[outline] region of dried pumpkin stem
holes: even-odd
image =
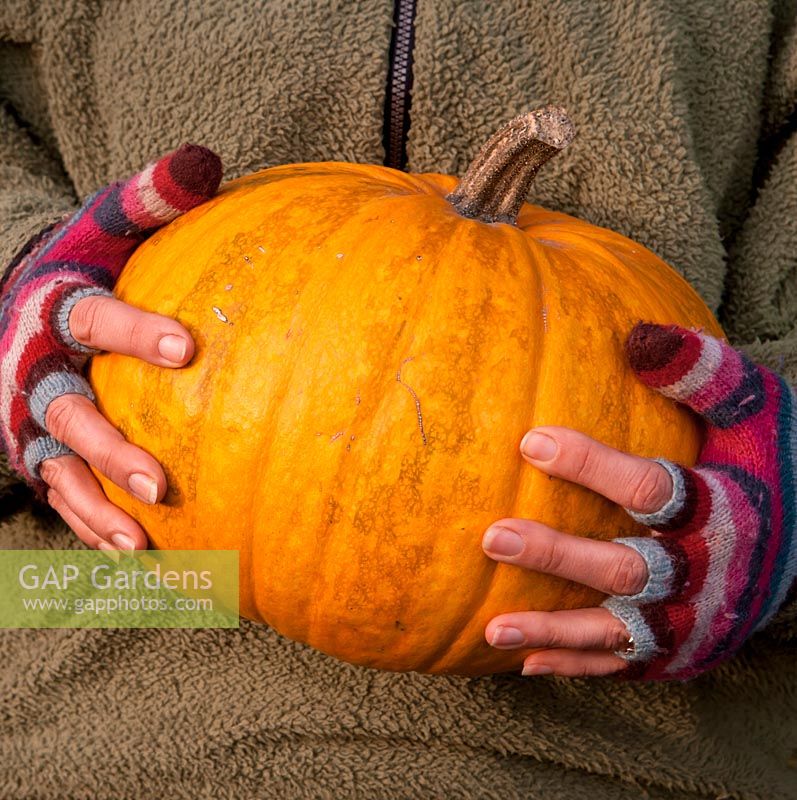
[[[502,222],[516,224],[520,209],[528,194],[532,182],[539,168],[571,142],[575,134],[574,127],[563,108],[555,106],[547,106],[516,117],[496,132],[484,145],[454,190],[446,198],[463,216],[486,222]]]

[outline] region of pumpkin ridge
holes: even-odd
[[[412,343],[415,337],[415,329],[401,325],[398,336],[392,338],[390,353],[382,361],[382,366],[377,379],[378,385],[390,387],[381,389],[382,394],[392,390],[397,369],[401,363],[405,363],[405,358],[409,353],[414,358],[419,353],[414,353]],[[456,214],[445,217],[433,234],[446,242],[445,249],[438,249],[434,254],[434,259],[443,263],[455,255],[459,244],[453,232],[466,221]],[[413,293],[414,300],[411,308],[406,309],[403,322],[420,320],[422,316],[419,311],[433,294],[432,288],[429,284],[429,276],[434,275],[436,280],[441,273],[435,270],[422,273],[417,288]],[[318,620],[330,592],[335,587],[319,584],[319,592],[315,594],[311,605],[313,609],[313,624],[320,623],[324,628],[328,623],[323,619]],[[368,441],[371,433],[379,420],[378,405],[376,410],[370,414],[369,433],[362,432],[358,435],[361,440]],[[354,227],[359,216],[367,216],[374,211],[363,206],[351,220]],[[417,425],[414,408],[408,395],[407,400],[407,414],[412,416],[411,423]],[[341,492],[345,497],[347,484],[346,480],[356,482],[356,476],[346,476],[340,486]],[[430,448],[429,455],[434,451],[433,427],[428,430]],[[333,535],[325,540],[324,552],[329,549],[335,550],[332,546]],[[342,450],[337,463],[342,464],[347,452]],[[412,596],[408,596],[407,601],[410,607],[416,601]],[[339,468],[336,473],[338,477],[346,471]],[[425,196],[434,197],[428,192],[422,192]],[[417,594],[423,594],[422,590],[418,589]],[[409,344],[405,343],[411,334]]]
[[[393,337],[391,341],[392,349],[390,355],[386,355],[376,376],[370,375],[371,380],[377,384],[389,384],[386,377],[395,371],[394,361],[399,348],[400,336],[404,332],[406,319],[415,320],[418,305],[423,302],[423,296],[418,290],[416,303],[411,312],[406,314],[397,336]],[[307,623],[307,632],[312,632],[328,624],[321,614],[326,613],[326,602],[330,589],[334,591],[327,581],[315,581],[312,601],[308,600],[312,613]],[[368,217],[374,213],[374,209],[370,207],[372,203],[394,202],[399,199],[391,194],[383,197],[376,197],[361,205],[341,227],[336,229],[331,236],[340,236],[346,238],[343,234],[347,227],[363,229],[362,217]],[[345,494],[346,479],[340,477],[346,473],[343,466],[348,452],[341,447],[334,473],[335,484],[339,495]],[[325,527],[327,532],[320,547],[316,549],[317,558],[322,559],[331,548],[337,526],[332,526],[328,523]],[[373,429],[378,417],[374,411],[370,415],[370,425],[367,433],[363,432],[359,434],[360,440],[373,441]],[[366,241],[381,234],[375,226],[370,229],[373,233],[367,238],[361,235],[357,245],[365,249]],[[332,497],[334,488],[325,489],[326,496]],[[360,406],[363,411],[356,411],[355,416],[364,415],[366,407]]]
[[[672,282],[680,283],[690,295],[695,295],[703,302],[684,276],[671,267],[655,252],[641,243],[633,242],[620,234],[587,223],[585,224],[600,231],[600,235],[589,238],[586,231],[581,229],[581,225],[575,227],[569,232],[583,243],[584,248],[598,248],[612,264],[624,273],[647,279],[647,281],[655,280],[656,290],[663,293],[672,292]],[[723,333],[719,325],[713,320],[710,325],[704,327],[712,335],[723,337]],[[619,247],[629,255],[628,261],[612,248]],[[639,257],[639,253],[629,252],[632,245],[637,247],[645,259],[644,263]],[[643,298],[653,314],[649,292]],[[656,262],[656,268],[651,270],[650,258]]]
[[[331,234],[327,241],[333,237],[340,238],[341,245],[329,246],[332,250],[345,247],[343,243],[347,240],[355,242],[357,248],[367,251],[369,241],[378,241],[381,234],[379,226],[367,226],[363,221],[373,219],[377,207],[385,218],[390,218],[391,207],[384,208],[384,204],[405,204],[409,195],[386,194],[382,196],[375,195],[360,205],[350,217]],[[328,629],[328,620],[324,618],[330,593],[334,593],[335,588],[330,581],[316,581],[314,585],[312,600],[308,599],[309,606],[312,610],[308,624],[308,630]],[[407,348],[399,343],[404,340],[397,336],[390,339],[390,354],[381,359],[378,373],[368,376],[373,386],[391,386],[389,376],[394,375],[402,354],[407,352]],[[348,476],[344,466],[349,454],[342,447],[336,461],[338,467],[333,471],[335,487],[325,488],[324,495],[337,503],[338,497],[345,496],[348,480],[356,483],[357,475]],[[406,321],[416,319],[427,294],[421,288],[422,283],[427,281],[431,272],[419,272],[417,287],[413,294],[415,299],[412,308],[405,311],[399,333],[406,336]],[[322,537],[322,544],[316,547],[316,560],[324,560],[328,551],[335,552],[335,540],[341,525],[332,526],[326,525],[327,535]],[[371,410],[368,415],[370,423],[368,430],[360,430],[357,437],[361,441],[374,441],[374,427],[378,419],[377,410]],[[357,414],[365,417],[367,406],[363,404],[347,426],[352,427]],[[416,266],[407,255],[407,268],[411,269]],[[422,197],[433,199],[429,192],[423,190]],[[450,229],[451,223],[441,223],[441,228]],[[394,210],[394,214],[404,216],[404,211]],[[384,389],[372,392],[378,396],[384,393]],[[353,514],[355,510],[347,509]],[[354,233],[349,232],[350,227]]]
[[[294,345],[291,351],[292,358],[283,360],[285,367],[281,370],[279,388],[273,395],[283,397],[289,394],[302,361],[302,354],[307,345],[307,339],[303,338],[299,346]],[[257,486],[265,487],[268,482],[264,480],[263,473],[268,466],[269,457],[273,455],[274,445],[279,433],[278,426],[267,426],[267,435],[261,443],[261,454],[258,460]],[[289,325],[289,329],[304,327],[313,328],[323,311],[321,303],[315,303],[299,312],[299,300],[292,309]],[[305,618],[300,626],[301,633],[292,633],[291,638],[298,640],[309,635],[313,628],[314,618]],[[318,247],[327,246],[330,238],[339,234],[341,230],[347,226],[351,220],[347,220],[342,226],[330,232]],[[259,613],[263,619],[272,624],[269,620],[270,615],[260,608],[258,594],[253,591],[253,599]],[[316,555],[322,559],[328,543],[328,537],[324,537],[324,542],[319,553],[316,545]],[[250,523],[247,529],[249,544],[253,539],[254,526],[250,517]],[[253,499],[250,508],[253,512],[257,504]],[[296,198],[292,198],[286,205],[296,203]],[[320,581],[315,581],[316,590]],[[266,565],[258,564],[261,568]]]
[[[452,646],[470,626],[475,625],[486,605],[492,602],[495,585],[502,571],[509,565],[496,563],[484,554],[485,568],[484,574],[488,575],[486,583],[481,586],[479,593],[474,592],[472,602],[468,605],[467,614],[463,614],[460,624],[445,637],[441,637],[441,645],[426,659],[419,663],[418,671],[435,673],[446,659]],[[531,244],[528,237],[519,229],[513,229],[502,232],[512,250],[512,259],[523,265],[528,264],[538,265],[531,250]],[[519,450],[512,482],[513,492],[511,499],[507,504],[507,513],[503,516],[518,517],[517,513],[522,482],[520,478],[522,472],[530,466],[520,457]],[[531,365],[525,365],[533,378],[530,382],[532,386],[538,385],[541,366],[544,362],[541,351],[545,336],[541,334],[537,340],[542,346],[535,350],[529,348],[526,354]],[[543,284],[539,269],[531,268],[529,272],[529,280],[536,285],[538,296],[542,296]],[[529,413],[526,428],[530,427],[535,413],[533,404],[529,402]],[[517,247],[524,249],[528,262],[516,255]],[[534,322],[539,329],[543,328],[542,318]],[[480,220],[468,220],[473,223]],[[481,546],[475,542],[473,546]]]

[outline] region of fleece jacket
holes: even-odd
[[[526,678],[513,674],[475,678],[382,672],[344,664],[245,620],[239,630],[2,630],[0,639],[0,795],[9,798],[404,798],[548,798],[555,800],[706,798],[797,798],[797,614],[791,605],[724,665],[690,682],[626,683],[606,679]],[[650,248],[684,276],[718,315],[732,342],[794,383],[797,378],[797,31],[794,0],[642,0],[610,3],[591,0],[416,0],[406,140],[406,169],[460,174],[489,135],[512,116],[549,102],[565,106],[579,131],[573,144],[538,175],[530,200],[621,232]],[[30,236],[102,187],[189,140],[222,155],[226,179],[287,162],[330,160],[385,163],[385,110],[395,12],[393,0],[170,0],[5,0],[0,6],[0,264],[6,264]],[[8,467],[0,470],[0,548],[79,548],[79,542],[52,510],[38,505]]]

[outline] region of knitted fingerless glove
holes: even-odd
[[[62,394],[77,393],[96,399],[82,371],[89,357],[98,351],[75,341],[68,327],[69,312],[80,299],[90,295],[113,296],[112,289],[130,255],[153,231],[214,195],[221,179],[222,169],[219,157],[204,147],[188,144],[154,162],[131,178],[111,184],[95,192],[75,214],[56,221],[34,236],[8,265],[0,285],[0,443],[8,455],[10,465],[26,479],[41,500],[45,500],[47,487],[38,472],[42,460],[71,453],[71,449],[48,434],[45,424],[46,411],[51,401]]]
[[[626,342],[627,357],[639,378],[647,385],[695,410],[707,423],[707,438],[694,470],[657,458],[673,479],[673,496],[659,512],[649,514],[627,513],[654,531],[652,538],[619,538],[615,541],[636,549],[648,563],[649,581],[636,596],[611,596],[602,604],[624,623],[635,641],[633,654],[617,653],[631,662],[617,677],[647,680],[690,679],[731,657],[751,634],[763,628],[785,601],[797,575],[797,542],[795,538],[795,485],[797,465],[797,403],[793,389],[779,375],[750,361],[746,356],[715,337],[677,327],[638,323]]]

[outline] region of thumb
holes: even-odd
[[[104,187],[88,198],[79,211],[61,225],[37,255],[38,261],[82,270],[92,282],[111,288],[122,267],[135,248],[156,229],[213,196],[219,185],[222,173],[221,160],[213,151],[198,145],[187,144],[149,164],[145,169],[129,178]]]
[[[634,326],[625,343],[626,354],[633,370],[643,383],[670,398],[686,405],[717,428],[732,428],[762,409],[765,399],[765,391],[760,370],[753,362],[726,342],[702,332],[671,325],[640,322]]]
[[[104,202],[110,215],[120,213],[141,230],[158,227],[171,221],[181,214],[209,199],[216,193],[222,176],[222,165],[219,156],[207,148],[189,143],[151,163],[141,172],[119,185],[115,208],[114,201],[109,195]]]

